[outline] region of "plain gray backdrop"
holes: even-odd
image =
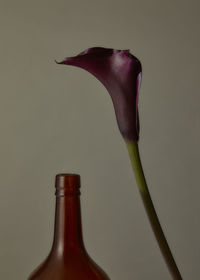
[[[1,75],[0,92],[0,222],[0,278],[6,280],[25,280],[31,272],[48,254],[53,236],[55,198],[54,193],[54,177],[59,172],[80,173],[82,180],[82,209],[83,231],[86,248],[93,259],[106,271],[112,280],[170,280],[171,278],[156,243],[144,210],[131,168],[126,147],[118,130],[110,97],[100,82],[87,72],[77,68],[58,65],[53,60],[75,55],[89,47],[98,46],[129,50],[141,60],[143,67],[143,78],[139,101],[141,131],[139,144],[144,168],[150,191],[162,225],[184,280],[199,280],[200,252],[199,240],[200,232],[199,178],[200,108],[199,81],[200,45],[199,34],[200,20],[199,16],[200,2],[193,0],[175,0],[171,1],[155,0],[127,0],[121,1],[97,0],[17,1],[1,0],[0,5],[0,71]]]

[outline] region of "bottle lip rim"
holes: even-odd
[[[71,173],[60,173],[56,175],[55,180],[55,187],[57,191],[57,194],[64,191],[77,192],[81,186],[80,177],[80,175],[79,174]]]
[[[65,177],[69,176],[73,176],[71,177],[76,176],[80,177],[81,176],[77,173],[59,173],[55,175],[57,176],[55,177],[63,176],[67,176]]]

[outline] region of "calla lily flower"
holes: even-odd
[[[141,80],[141,75],[142,69],[140,61],[127,50],[119,50],[97,47],[93,48],[90,48],[73,57],[69,57],[58,63],[61,64],[77,66],[86,70],[95,76],[105,87],[109,93],[112,99],[116,115],[116,117],[119,129],[123,137],[127,140],[139,141],[139,128],[138,105],[138,97]]]
[[[173,279],[176,280],[183,280],[172,254],[162,229],[152,201],[148,188],[144,174],[140,158],[138,146],[139,132],[138,101],[138,97],[141,80],[142,69],[140,61],[127,50],[120,50],[96,47],[94,48],[90,48],[73,57],[66,58],[62,61],[56,63],[61,64],[76,66],[86,70],[95,76],[105,87],[109,93],[112,99],[116,115],[118,126],[127,146],[131,162],[139,190],[151,225],[159,246]]]

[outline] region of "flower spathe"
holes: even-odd
[[[138,98],[142,69],[140,61],[127,50],[120,50],[98,47],[90,48],[73,57],[69,57],[58,63],[61,64],[77,66],[86,70],[95,76],[105,87],[111,96],[119,129],[125,140],[132,141],[138,141],[139,137],[139,128],[138,105]]]

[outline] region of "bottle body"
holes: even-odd
[[[55,224],[53,245],[49,255],[46,259],[31,275],[27,280],[102,280],[109,280],[108,276],[103,271],[88,255],[84,246],[82,235],[80,201],[80,193],[79,189],[80,185],[80,176],[72,174],[58,174],[56,177],[56,205]]]

